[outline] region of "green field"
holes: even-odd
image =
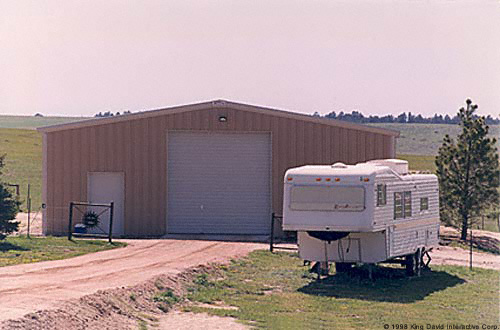
[[[444,136],[448,133],[451,137],[455,137],[461,132],[459,125],[436,124],[404,124],[388,123],[386,124],[371,124],[369,125],[400,131],[400,136],[397,140],[396,149],[396,154],[427,155],[437,155],[438,150],[442,143]],[[500,128],[499,124],[494,126],[490,126],[490,136],[498,138],[500,135]],[[498,140],[497,142],[497,148],[500,147]]]
[[[417,171],[429,171],[434,173],[436,169],[435,162],[435,156],[423,155],[401,154],[397,154],[396,158],[406,160],[410,163],[409,164],[410,170]]]
[[[20,185],[21,198],[23,201],[23,209],[26,210],[27,187],[28,183],[31,185],[32,209],[36,211],[41,207],[41,184],[42,162],[42,142],[41,133],[34,130],[39,127],[66,123],[90,119],[86,117],[45,117],[23,116],[8,116],[0,115],[0,155],[6,154],[6,166],[3,180],[8,183]]]
[[[100,240],[74,240],[70,241],[65,237],[56,237],[28,238],[24,236],[11,236],[0,242],[0,267],[5,266],[51,260],[56,260],[69,258],[89,253],[112,249],[125,246],[127,244],[119,242],[110,244],[106,241]]]
[[[30,129],[35,129],[39,127],[67,123],[89,119],[91,118],[85,117],[49,117],[19,116],[12,116],[0,115],[0,128],[7,128]]]
[[[296,255],[285,253],[272,254],[266,251],[255,251],[246,259],[234,261],[230,266],[211,276],[200,275],[195,281],[196,285],[190,289],[191,293],[187,298],[193,303],[184,304],[183,310],[235,317],[246,324],[263,329],[384,329],[384,325],[402,325],[409,329],[412,324],[422,326],[425,330],[427,324],[446,324],[456,324],[497,325],[499,320],[498,271],[477,268],[471,271],[464,267],[452,266],[432,266],[432,271],[425,271],[421,277],[405,277],[403,268],[379,267],[375,270],[374,281],[368,280],[365,268],[358,269],[349,274],[334,274],[319,283]],[[198,303],[215,304],[215,308]],[[231,310],[220,306],[235,306]]]
[[[33,130],[0,128],[0,155],[6,154],[6,166],[4,169],[4,176],[2,179],[8,183],[20,185],[21,198],[23,201],[23,209],[27,209],[25,202],[27,194],[27,188],[28,182],[31,186],[32,204],[32,209],[36,211],[41,207],[41,187],[42,165],[42,139],[40,133]]]

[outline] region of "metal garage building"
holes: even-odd
[[[46,205],[43,220],[44,234],[64,234],[67,230],[69,201],[108,202],[112,199],[116,203],[114,231],[119,235],[132,236],[160,236],[166,234],[238,234],[261,235],[269,233],[271,212],[281,212],[283,176],[286,169],[305,164],[331,164],[339,161],[350,164],[377,158],[393,158],[395,154],[395,142],[398,132],[383,129],[227,101],[208,102],[40,128],[43,133],[43,201]]]

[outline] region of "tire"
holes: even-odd
[[[406,275],[409,276],[413,276],[415,273],[415,254],[405,255],[405,267]]]
[[[337,262],[335,264],[335,268],[337,273],[342,273],[350,271],[353,265],[353,263]]]

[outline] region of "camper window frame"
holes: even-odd
[[[425,212],[429,210],[429,199],[426,195],[426,197],[421,197],[420,200],[420,212]],[[425,200],[425,204],[424,202]]]
[[[407,218],[412,217],[412,202],[411,191],[404,191],[403,196],[403,204],[404,214],[404,218]]]
[[[403,196],[403,192],[394,192],[394,215],[394,220],[404,218],[404,207]],[[399,206],[397,202],[397,199],[398,201],[397,196],[401,196],[399,197]],[[400,212],[398,212],[398,207],[402,208]]]
[[[377,204],[376,202],[377,207],[387,205],[387,188],[386,184],[377,184],[376,188],[377,190],[376,189]]]

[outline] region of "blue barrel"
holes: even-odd
[[[87,233],[87,229],[85,225],[83,224],[76,224],[74,228],[74,233],[82,234],[86,234]]]

